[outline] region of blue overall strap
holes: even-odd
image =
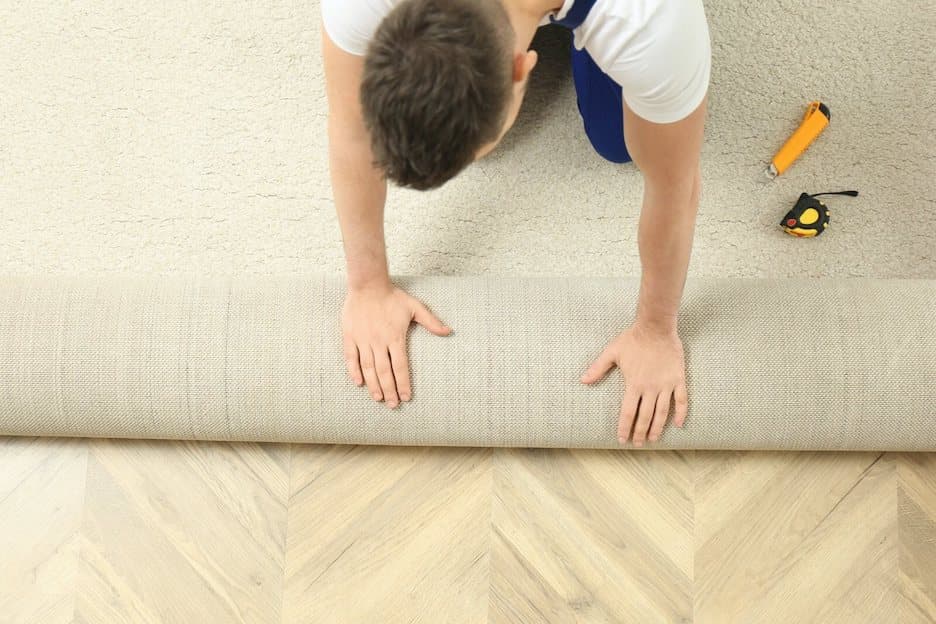
[[[557,24],[572,29],[576,28],[584,22],[589,12],[596,0],[574,0],[573,4],[564,18],[560,20],[556,20],[551,16],[549,21],[553,24]]]

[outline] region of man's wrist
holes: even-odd
[[[379,288],[387,288],[393,284],[388,273],[365,276],[359,276],[349,275],[348,282],[348,289],[357,291]]]
[[[664,314],[650,314],[638,312],[633,325],[640,330],[647,333],[662,334],[673,334],[677,332],[678,322],[678,317],[674,314],[670,315]]]

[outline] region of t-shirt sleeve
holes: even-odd
[[[392,8],[392,3],[376,2],[365,0],[321,0],[321,12],[324,28],[328,35],[339,48],[351,54],[361,56],[365,54],[369,42],[372,38],[385,14]]]
[[[652,17],[646,28],[635,34],[635,45],[628,47],[635,52],[620,57],[612,63],[609,73],[622,87],[622,96],[626,103],[638,116],[656,123],[669,123],[682,120],[694,111],[703,100],[708,89],[711,69],[711,47],[708,25],[701,0],[661,2],[658,6],[660,12]]]

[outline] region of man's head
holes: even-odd
[[[376,165],[396,184],[422,190],[439,187],[475,160],[490,152],[516,119],[530,73],[536,61],[536,52],[515,52],[515,34],[501,0],[404,0],[384,18],[367,50],[360,93],[363,117],[369,132]]]

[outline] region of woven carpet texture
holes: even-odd
[[[3,277],[0,281],[0,434],[373,444],[613,448],[623,384],[616,371],[590,387],[577,380],[610,337],[627,325],[640,282],[635,279],[594,278],[395,276],[398,284],[433,303],[455,332],[440,338],[414,325],[409,337],[414,398],[392,411],[349,380],[342,357],[339,314],[345,291],[343,278],[325,275],[210,278],[195,276]],[[686,348],[689,416],[684,430],[669,425],[653,448],[936,451],[936,280],[862,279],[812,280],[709,278],[687,282],[680,332]]]

